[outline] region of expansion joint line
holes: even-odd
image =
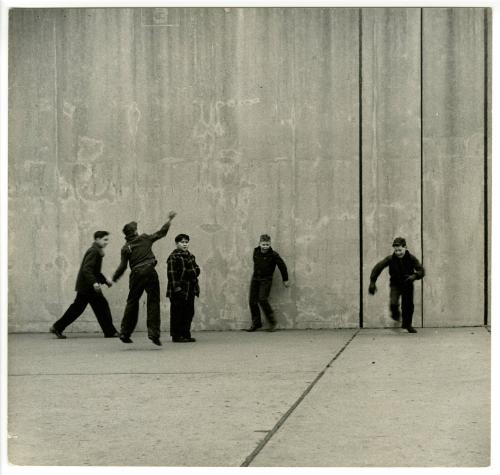
[[[243,467],[248,467],[280,428],[318,382],[335,361],[344,351],[359,333],[362,329],[358,329],[328,363],[323,369],[309,385],[299,397],[260,442],[250,455],[248,456],[240,466]]]

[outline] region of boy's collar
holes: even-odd
[[[92,245],[92,247],[94,247],[98,251],[101,256],[104,256],[104,249],[98,245],[96,241],[94,241]]]

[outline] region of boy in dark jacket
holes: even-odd
[[[190,253],[188,249],[190,239],[187,234],[180,234],[175,237],[176,248],[169,256],[167,260],[167,275],[168,279],[167,292],[167,296],[170,300],[171,304],[170,309],[170,333],[173,342],[182,343],[194,342],[197,340],[191,336],[191,325],[195,311],[194,304],[195,296],[199,298],[200,290],[198,280],[200,273],[200,269],[196,262],[194,255]]]
[[[172,210],[168,216],[168,220],[159,231],[152,234],[138,234],[136,222],[130,222],[123,227],[126,242],[121,251],[121,262],[114,274],[113,281],[117,282],[124,272],[129,264],[131,270],[129,280],[129,292],[123,318],[121,324],[120,340],[125,343],[132,343],[131,336],[137,324],[139,311],[139,300],[145,290],[147,294],[147,320],[148,338],[156,345],[161,346],[160,335],[160,289],[158,275],[155,269],[157,261],[152,251],[152,246],[155,241],[166,236],[172,220],[177,215]]]
[[[400,237],[396,237],[392,245],[394,250],[393,254],[387,257],[375,265],[370,276],[369,294],[374,295],[377,289],[375,284],[378,277],[385,267],[389,267],[390,281],[390,302],[391,318],[397,321],[400,319],[399,302],[400,296],[402,301],[402,328],[406,329],[409,333],[415,333],[418,331],[412,327],[412,320],[414,308],[413,297],[413,281],[422,279],[425,273],[424,269],[416,257],[411,254],[406,248],[406,242],[404,238]]]
[[[262,308],[269,323],[268,331],[274,331],[276,327],[276,322],[273,310],[268,301],[269,296],[272,285],[272,280],[274,271],[277,265],[280,270],[284,286],[289,287],[287,267],[285,263],[278,253],[272,249],[270,235],[264,234],[260,236],[259,246],[254,249],[253,255],[254,269],[250,286],[249,304],[252,318],[252,326],[245,331],[253,332],[262,327],[261,316],[259,306]]]
[[[75,300],[66,311],[62,317],[51,326],[50,332],[56,335],[58,339],[64,339],[67,337],[61,333],[83,313],[89,303],[93,311],[103,332],[105,337],[114,337],[118,336],[117,331],[113,324],[109,305],[102,292],[101,285],[104,284],[111,288],[112,282],[101,273],[101,269],[104,252],[104,248],[109,244],[109,233],[106,231],[96,231],[94,234],[94,242],[84,255],[77,277],[75,289],[77,293]]]

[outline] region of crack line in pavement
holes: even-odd
[[[279,420],[275,425],[259,443],[249,456],[248,456],[240,466],[243,467],[248,467],[269,441],[303,400],[325,373],[353,340],[362,329],[358,329],[316,377],[308,386],[295,402]]]

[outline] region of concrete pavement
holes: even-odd
[[[195,344],[172,344],[164,334],[164,347],[155,347],[144,333],[134,333],[131,346],[96,334],[70,334],[62,341],[49,334],[9,334],[8,401],[9,462],[19,465],[132,466],[270,466],[333,466],[413,466],[480,467],[490,463],[490,333],[483,327],[446,329],[420,329],[415,336],[398,329],[364,329],[261,332],[197,332]]]

